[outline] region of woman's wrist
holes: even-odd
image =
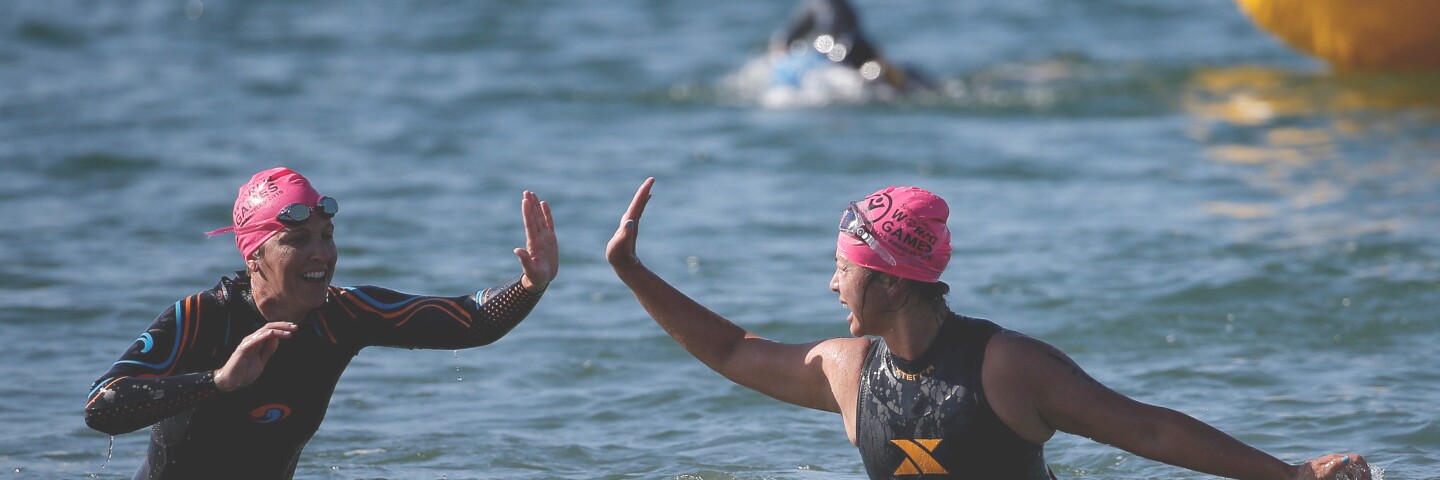
[[[218,391],[223,393],[227,393],[236,389],[231,385],[227,385],[228,377],[223,375],[223,369],[216,369],[211,374],[213,383]]]
[[[537,294],[544,292],[548,286],[548,284],[540,285],[535,282],[527,275],[522,275],[520,281],[520,286],[530,293]]]

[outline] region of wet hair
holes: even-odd
[[[923,282],[901,277],[865,267],[865,269],[870,275],[866,285],[867,292],[869,287],[869,282],[879,275],[890,277],[894,281],[902,281],[910,283],[915,299],[922,303],[944,305],[946,301],[945,297],[950,293],[950,286],[943,281],[929,282]]]
[[[933,303],[938,302],[943,303],[951,288],[944,281],[930,282],[922,282],[909,280],[917,296],[921,301]]]

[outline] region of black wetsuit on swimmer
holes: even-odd
[[[981,369],[986,345],[992,336],[1003,329],[992,322],[952,314],[943,324],[935,340],[924,355],[910,363],[892,355],[882,338],[872,342],[862,369],[857,415],[857,444],[870,479],[898,478],[915,479],[947,478],[1051,480],[1053,476],[1044,462],[1043,447],[1023,439],[1001,422],[987,400],[981,381]]]
[[[247,276],[242,273],[234,280],[223,278],[215,288],[187,297],[165,311],[92,388],[84,417],[89,427],[114,435],[153,425],[149,451],[135,479],[246,478],[285,479],[292,478],[301,451],[320,425],[341,372],[362,348],[373,345],[412,348],[459,349],[489,344],[503,336],[526,317],[541,297],[522,288],[517,281],[463,297],[414,296],[376,287],[330,287],[328,300],[303,320],[292,337],[282,342],[254,384],[229,393],[218,392],[212,373],[224,365],[242,339],[266,323],[255,308]]]
[[[865,63],[876,58],[878,53],[861,30],[858,19],[852,7],[844,0],[802,0],[785,29],[776,32],[772,38],[772,44],[788,46],[797,41],[812,42],[818,35],[830,35],[837,44],[843,45],[849,50],[841,62],[857,70]]]
[[[805,42],[808,49],[821,35],[829,35],[836,45],[844,46],[844,55],[837,62],[859,71],[866,63],[873,62],[880,67],[880,76],[887,85],[902,92],[931,89],[935,84],[919,70],[894,64],[888,61],[870,41],[861,29],[859,19],[854,10],[846,0],[801,0],[801,4],[792,15],[786,27],[774,33],[770,41],[773,49],[788,49],[797,42]]]

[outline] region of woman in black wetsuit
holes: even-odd
[[[292,479],[302,449],[319,427],[340,374],[361,348],[374,345],[413,348],[458,349],[489,344],[507,333],[529,314],[558,270],[558,248],[549,206],[530,191],[521,199],[527,246],[515,249],[523,272],[516,280],[469,295],[452,297],[415,296],[373,286],[337,287],[330,285],[337,259],[332,218],[338,211],[338,201],[320,195],[303,176],[283,167],[260,172],[241,188],[233,212],[233,224],[211,234],[233,231],[246,268],[233,278],[222,278],[217,286],[181,300],[165,310],[91,389],[84,413],[88,426],[113,435],[153,425],[148,453],[135,479],[186,479],[211,478]]]
[[[943,301],[948,288],[939,278],[950,258],[949,208],[942,198],[915,187],[888,187],[848,206],[841,218],[831,288],[850,312],[847,320],[852,338],[836,338],[803,344],[784,344],[760,338],[695,302],[646,268],[636,256],[639,221],[649,200],[653,178],[641,185],[607,248],[607,260],[654,320],[697,359],[732,381],[788,403],[841,414],[847,437],[858,447],[870,478],[1052,479],[1043,457],[1043,444],[1058,430],[1094,439],[1161,462],[1224,477],[1266,479],[1369,478],[1368,466],[1362,456],[1331,454],[1291,466],[1180,412],[1138,402],[1099,384],[1057,348],[984,320],[957,315]]]

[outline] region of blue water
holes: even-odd
[[[411,292],[458,294],[504,281],[520,271],[510,249],[523,244],[519,192],[532,188],[553,204],[563,254],[561,275],[527,322],[493,346],[467,351],[365,350],[338,386],[327,420],[301,459],[298,478],[390,478],[860,478],[864,470],[836,415],[792,407],[731,384],[693,360],[651,322],[603,261],[603,248],[640,180],[658,177],[639,248],[648,265],[704,304],[768,338],[798,342],[846,334],[843,311],[829,290],[835,221],[843,204],[889,184],[920,184],[950,199],[956,251],[946,276],[956,311],[989,318],[1058,346],[1108,386],[1135,398],[1189,413],[1289,462],[1337,451],[1362,452],[1391,479],[1440,478],[1440,129],[1440,80],[1433,76],[1337,75],[1258,30],[1227,1],[856,2],[869,33],[892,58],[924,68],[942,84],[938,93],[903,101],[774,106],[748,93],[744,70],[793,7],[783,2],[383,2],[263,1],[120,2],[57,1],[0,4],[0,336],[6,339],[0,385],[0,471],[7,478],[130,478],[147,443],[143,432],[111,438],[85,427],[80,415],[89,386],[164,307],[242,266],[230,240],[201,234],[226,223],[236,187],[258,169],[287,164],[342,201],[338,284],[377,284]],[[1047,461],[1064,478],[1205,478],[1063,433],[1047,444]]]

